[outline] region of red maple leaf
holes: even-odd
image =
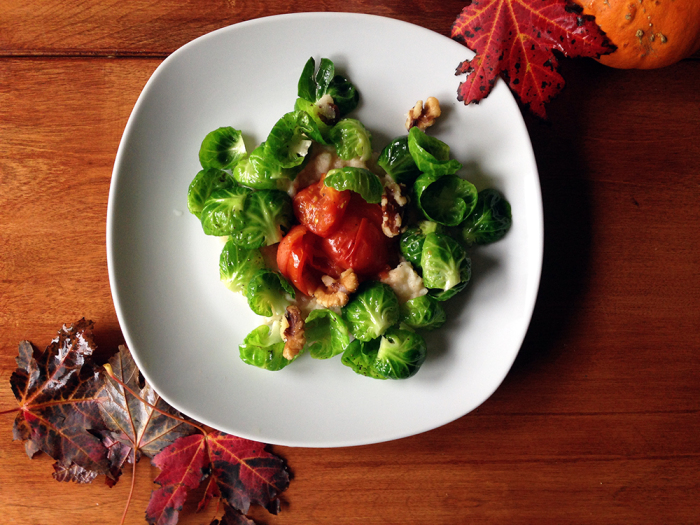
[[[17,360],[18,369],[11,376],[10,384],[20,406],[13,427],[13,438],[24,441],[27,453],[31,458],[40,450],[57,460],[54,476],[58,479],[73,480],[85,480],[93,473],[107,473],[108,465],[107,452],[100,439],[88,430],[105,429],[95,397],[101,386],[98,370],[92,362],[94,347],[92,332],[92,322],[82,319],[70,327],[63,326],[58,335],[41,354],[27,341],[20,342]]]
[[[203,502],[219,495],[229,506],[243,514],[247,513],[251,504],[262,505],[275,515],[279,510],[278,495],[288,487],[289,475],[284,460],[266,451],[263,444],[213,430],[207,430],[203,433],[180,438],[153,458],[153,464],[162,470],[155,480],[161,486],[152,493],[146,513],[147,523],[161,525],[174,525],[190,490],[197,488],[206,478],[210,477]],[[233,520],[233,513],[227,518]]]
[[[467,79],[458,86],[458,99],[466,104],[477,103],[489,94],[500,74],[511,89],[534,114],[542,118],[546,117],[544,104],[552,100],[564,87],[564,80],[558,72],[558,60],[553,51],[557,51],[568,57],[596,57],[613,51],[615,47],[609,42],[592,17],[581,15],[581,8],[563,0],[469,0],[452,27],[451,36],[477,53],[474,58],[461,62],[456,70],[456,75],[467,74]]]

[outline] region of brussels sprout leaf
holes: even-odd
[[[362,341],[368,341],[382,335],[387,329],[398,321],[400,315],[398,298],[389,285],[376,281],[368,281],[361,286],[357,293],[342,310],[343,317],[348,323],[350,330],[354,337]]]
[[[286,114],[274,125],[265,142],[264,154],[271,157],[283,168],[293,168],[303,163],[313,140],[322,144],[326,143],[316,123],[306,111],[295,111]]]
[[[346,115],[355,109],[359,101],[359,94],[354,85],[343,76],[334,74],[335,66],[331,60],[322,57],[317,72],[315,60],[311,57],[305,65],[298,83],[298,97],[311,103],[316,103],[326,94],[331,96],[341,115]]]
[[[427,348],[424,339],[417,333],[392,326],[382,337],[367,341],[355,340],[347,347],[341,359],[343,364],[353,369],[356,373],[377,379],[405,379],[415,375],[425,360],[427,353]]]
[[[298,83],[298,95],[299,97],[312,103],[317,102],[327,91],[332,79],[333,79],[335,70],[333,62],[325,57],[321,59],[318,70],[317,71],[315,61],[312,56],[305,65]]]
[[[428,233],[438,232],[442,233],[443,229],[441,225],[430,221],[421,221],[418,226],[412,227],[408,229],[401,235],[399,245],[401,253],[407,261],[408,261],[416,268],[420,268],[423,245],[425,237]]]
[[[380,154],[377,162],[392,178],[396,183],[412,184],[421,173],[411,155],[408,146],[408,136],[403,136],[395,139],[384,148]]]
[[[490,188],[479,192],[475,209],[461,225],[463,238],[468,245],[477,244],[488,244],[499,240],[507,233],[512,223],[510,203],[497,191]]]
[[[338,108],[341,116],[347,115],[355,109],[359,102],[359,93],[353,84],[343,76],[339,75],[335,75],[331,81],[328,90],[328,94],[332,97],[335,104]]]
[[[375,362],[371,365],[378,374],[388,379],[406,379],[416,374],[426,358],[427,348],[424,339],[417,333],[408,330],[392,327],[381,338]]]
[[[294,360],[287,360],[283,355],[284,349],[284,342],[280,334],[280,329],[279,322],[274,322],[272,326],[262,325],[253,330],[244,340],[243,344],[239,345],[239,353],[241,360],[247,364],[270,371],[279,371]]]
[[[425,173],[430,173],[438,176],[455,173],[463,166],[458,161],[449,158],[450,149],[448,145],[436,138],[428,135],[417,127],[412,127],[409,132],[407,141],[410,153],[418,168]]]
[[[436,289],[432,292],[437,300],[445,300],[453,296],[464,288],[471,277],[471,262],[462,246],[446,234],[431,233],[426,236],[423,246],[421,261],[424,285],[430,289]]]
[[[223,236],[231,234],[234,230],[237,217],[242,214],[247,195],[252,191],[248,189],[237,185],[231,187],[214,191],[210,196],[202,210],[200,216],[201,224],[206,235]]]
[[[236,182],[228,172],[215,168],[210,168],[199,171],[189,186],[187,201],[189,211],[200,219],[202,209],[213,192],[220,189],[225,189],[237,185]]]
[[[241,132],[231,127],[221,127],[206,135],[201,145],[199,153],[199,159],[203,168],[232,169],[241,158],[242,158],[246,151]]]
[[[470,214],[476,205],[478,193],[474,185],[470,182],[455,175],[436,175],[432,173],[424,173],[414,182],[414,190],[418,206],[426,217],[435,222],[448,226],[457,226]]]
[[[369,377],[376,379],[387,379],[373,368],[380,342],[379,337],[365,342],[358,339],[353,340],[343,353],[341,360],[342,364],[349,367],[357,373]]]
[[[400,309],[401,313],[400,322],[405,324],[412,328],[416,329],[433,330],[442,326],[446,320],[446,313],[440,304],[432,297],[428,295],[423,295],[414,298],[401,305]]]
[[[278,189],[286,192],[289,185],[303,165],[303,163],[296,167],[292,168],[283,168],[272,155],[266,154],[265,149],[265,142],[253,150],[250,155],[245,157],[240,160],[233,171],[233,177],[242,185],[255,189]]]
[[[246,295],[248,299],[248,303],[252,311],[258,315],[266,317],[280,316],[284,314],[286,308],[291,303],[286,297],[287,294],[294,298],[295,293],[290,284],[279,274],[269,269],[261,269],[251,279],[247,287]]]
[[[287,193],[276,190],[262,190],[255,192],[249,193],[245,200],[242,212],[234,214],[232,218],[232,226],[229,234],[232,241],[239,246],[250,249],[274,244],[280,241],[285,233],[289,228],[293,219],[293,215],[291,199]]]
[[[306,319],[305,324],[305,334],[309,351],[312,358],[321,359],[328,359],[343,352],[350,342],[348,328],[341,316],[331,310],[325,309],[319,309],[317,310],[312,310]]]
[[[231,291],[247,294],[248,285],[256,273],[265,268],[265,264],[264,259],[259,249],[251,249],[241,248],[230,239],[226,243],[220,255],[219,264],[220,279]]]
[[[348,160],[358,158],[363,161],[367,161],[371,158],[373,153],[370,133],[359,120],[349,118],[345,118],[340,121],[330,130],[329,135],[330,141],[335,147],[338,155],[341,159]]]
[[[339,191],[350,190],[359,194],[367,203],[380,203],[383,190],[383,186],[378,176],[365,168],[344,167],[330,170],[327,174],[324,180],[324,184]]]

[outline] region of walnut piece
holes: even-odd
[[[345,306],[349,300],[349,294],[355,292],[359,285],[359,281],[356,275],[352,269],[348,269],[343,272],[337,281],[328,275],[322,276],[323,285],[318,287],[313,294],[319,304],[327,308],[340,307]]]
[[[382,221],[382,231],[387,237],[392,238],[400,234],[403,220],[403,207],[407,204],[408,200],[406,196],[402,195],[402,190],[406,189],[403,184],[398,184],[388,177],[385,183],[385,191],[382,195],[381,199]]]
[[[282,337],[285,342],[283,353],[283,357],[289,360],[293,359],[303,348],[306,344],[305,329],[305,324],[300,309],[296,306],[291,305],[286,308],[286,312],[282,320],[281,327]]]
[[[424,131],[429,127],[433,125],[435,120],[441,115],[441,111],[438,99],[429,96],[424,105],[422,100],[419,100],[413,108],[408,112],[408,116],[406,122],[406,129],[409,130],[415,126]]]

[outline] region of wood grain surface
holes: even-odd
[[[700,205],[700,60],[690,59],[657,71],[623,71],[606,68],[590,60],[563,60],[562,71],[568,86],[549,107],[549,123],[525,115],[540,172],[545,213],[545,252],[542,282],[532,323],[515,364],[502,386],[479,409],[440,429],[390,443],[342,449],[272,448],[287,460],[294,476],[277,517],[255,508],[250,515],[263,524],[590,523],[623,524],[700,523]],[[182,1],[38,1],[0,0],[0,412],[17,406],[9,384],[19,341],[30,340],[43,349],[62,325],[86,317],[94,321],[97,344],[107,352],[123,342],[109,290],[105,245],[105,222],[112,165],[127,118],[144,84],[165,56],[184,43],[211,30],[248,19],[293,11],[348,11],[372,13],[410,21],[446,35],[464,2],[395,1],[383,2],[312,0],[302,2]],[[133,477],[129,470],[111,490],[99,478],[89,486],[59,483],[51,478],[53,460],[43,455],[30,461],[19,442],[12,442],[12,414],[0,415],[0,523],[26,525],[119,523]],[[157,471],[145,458],[137,465],[134,497],[125,523],[144,524],[144,513]],[[189,505],[179,523],[209,525],[217,509],[196,515]]]

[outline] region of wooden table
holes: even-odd
[[[700,61],[697,56],[660,71],[623,71],[606,68],[591,60],[564,60],[561,68],[569,86],[550,106],[548,124],[525,115],[539,167],[545,212],[545,253],[541,287],[532,323],[514,367],[498,391],[477,410],[442,428],[394,442],[344,449],[273,448],[287,460],[294,475],[278,517],[257,508],[250,515],[265,524],[588,523],[700,523],[700,103]],[[110,295],[105,248],[105,221],[111,173],[118,144],[130,111],[149,76],[168,54],[192,39],[217,28],[253,18],[295,10],[364,12],[402,19],[447,35],[465,0],[387,2],[306,0],[298,3],[201,0],[188,2],[0,0],[0,412],[17,405],[8,383],[21,339],[45,348],[61,325],[84,316],[94,321],[98,345],[112,350],[123,341]],[[29,461],[21,444],[12,441],[12,414],[0,416],[0,523],[25,525],[119,523],[132,480],[129,470],[112,490],[99,479],[89,486],[58,483],[51,478],[51,459],[44,455]],[[157,470],[144,459],[138,464],[135,494],[125,522],[140,525]],[[188,506],[180,524],[209,524],[215,509],[196,516]]]

